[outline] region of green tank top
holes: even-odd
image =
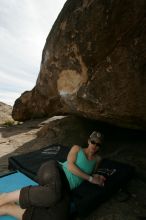
[[[75,164],[79,169],[89,175],[91,175],[95,167],[96,163],[96,159],[92,160],[88,160],[82,148],[80,148],[79,153],[78,151],[77,156]],[[68,161],[63,162],[65,163],[59,163],[61,164],[67,178],[69,182],[70,188],[73,189],[80,185],[83,181],[83,179],[75,175],[67,169],[67,165]]]

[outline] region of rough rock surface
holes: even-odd
[[[74,117],[64,117],[66,118],[58,117],[47,120],[43,119],[31,120],[19,125],[15,125],[10,127],[0,127],[0,174],[8,172],[7,168],[8,162],[8,157],[22,153],[26,153],[30,151],[36,150],[53,143],[60,143],[67,145],[79,144],[82,146],[86,146],[87,142],[88,134],[95,129],[103,132],[105,141],[102,149],[101,150],[101,155],[116,160],[128,163],[134,165],[136,169],[137,175],[128,185],[128,190],[131,194],[128,201],[122,202],[126,196],[120,192],[115,195],[109,200],[96,209],[91,215],[85,219],[90,220],[142,220],[146,219],[146,147],[146,137],[144,132],[120,128],[101,123],[93,123],[93,121],[83,119]]]
[[[12,106],[6,104],[2,102],[0,102],[0,125],[6,123],[11,122],[9,121],[13,121],[12,116]]]
[[[52,116],[60,114],[73,114],[122,126],[146,128],[146,61],[145,57],[146,53],[146,30],[145,26],[146,20],[146,0],[128,0],[124,1],[118,0],[68,0],[59,15],[47,39],[43,52],[40,71],[36,85],[32,91],[26,92],[16,101],[13,110],[13,116],[15,120],[24,120],[45,115]]]

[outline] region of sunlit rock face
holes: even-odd
[[[12,106],[6,104],[0,101],[0,125],[6,124],[4,125],[6,125],[13,122],[12,115],[11,117],[12,113]]]
[[[35,117],[41,117],[45,115],[52,116],[60,114],[73,114],[88,118],[107,122],[121,126],[136,128],[146,128],[146,30],[145,26],[146,22],[146,0],[128,0],[124,1],[118,0],[68,0],[64,6],[49,34],[43,51],[40,72],[35,86],[31,91],[23,93],[20,98],[16,100],[13,110],[13,116],[15,120],[25,120]]]

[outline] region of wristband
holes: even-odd
[[[89,176],[89,180],[88,178],[89,182],[92,182],[93,178],[92,176]]]

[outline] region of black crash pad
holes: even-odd
[[[115,161],[107,159],[102,160],[100,164],[98,173],[106,176],[106,179],[104,187],[98,186],[85,181],[78,187],[72,191],[72,200],[75,205],[75,209],[78,215],[83,218],[92,212],[100,204],[105,201],[117,192],[121,188],[125,186],[133,176],[134,172],[134,168],[130,165]],[[63,146],[59,144],[55,144],[53,145],[47,146],[42,149],[36,151],[21,155],[13,156],[9,158],[9,170],[18,170],[25,174],[33,180],[37,180],[36,176],[39,168],[41,164],[51,159],[54,159],[62,162],[66,160],[70,147]]]

